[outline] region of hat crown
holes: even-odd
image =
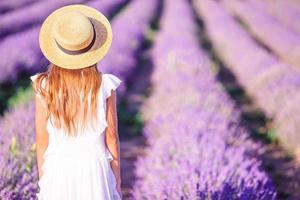
[[[64,48],[68,50],[74,51],[84,49],[92,42],[94,34],[92,22],[88,19],[88,17],[81,13],[77,11],[71,11],[64,13],[61,17],[56,19],[53,29],[54,33],[54,37],[57,43]]]
[[[44,56],[52,63],[62,68],[69,69],[79,69],[92,66],[101,60],[107,54],[112,42],[112,28],[109,21],[104,14],[97,9],[93,7],[82,4],[73,4],[61,7],[52,12],[45,20],[42,25],[39,32],[39,46]]]

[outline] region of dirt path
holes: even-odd
[[[125,98],[121,103],[120,109],[120,113],[121,119],[119,123],[120,137],[121,165],[122,187],[122,193],[124,199],[133,199],[130,195],[130,190],[134,184],[135,178],[135,169],[134,164],[138,156],[142,156],[146,145],[146,141],[142,135],[142,123],[139,118],[139,109],[142,103],[145,101],[149,86],[150,85],[149,76],[151,73],[151,69],[150,64],[142,64],[136,71],[126,84],[129,86],[128,91]]]
[[[143,150],[145,146],[145,141],[143,137],[142,136],[138,136],[138,137],[131,138],[127,140],[122,140],[121,143],[121,167],[122,185],[122,189],[123,199],[131,199],[130,190],[131,189],[133,185],[135,180],[134,167],[134,161],[135,163],[137,157],[143,155]]]

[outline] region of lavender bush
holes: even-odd
[[[293,7],[299,11],[300,11],[300,4],[298,0],[289,0],[287,1],[283,0],[279,0],[277,1],[281,3],[282,2],[286,2],[289,6]]]
[[[45,70],[45,68],[48,62],[42,54],[39,48],[38,41],[38,36],[40,25],[33,27],[28,30],[11,35],[0,42],[0,54],[4,55],[0,61],[0,82],[7,81],[15,81],[18,72],[25,71],[31,74],[35,73],[41,70]],[[101,1],[95,0],[87,3],[87,5],[90,5],[97,9],[98,9],[106,15],[112,11],[119,5],[126,0],[113,0],[115,1],[107,0],[103,0]]]
[[[8,111],[0,122],[1,131],[0,132],[1,137],[0,140],[0,151],[1,157],[0,164],[1,168],[0,177],[0,199],[32,199],[37,191],[37,169],[35,166],[36,163],[34,157],[35,148],[34,141],[34,128],[33,124],[34,120],[34,104],[32,100],[30,104],[22,104],[16,109],[12,109]]]
[[[214,74],[210,67],[211,63],[208,58],[199,48],[196,33],[196,27],[192,12],[186,0],[166,0],[159,32],[155,41],[152,53],[154,68],[151,78],[153,88],[151,96],[142,109],[143,118],[147,121],[144,132],[149,145],[146,150],[146,156],[137,158],[136,167],[137,180],[132,193],[135,199],[275,199],[276,195],[271,180],[261,168],[261,162],[258,155],[263,151],[260,144],[256,144],[248,139],[248,133],[239,126],[239,114],[231,100],[217,82]]]
[[[230,11],[241,18],[249,27],[251,31],[260,41],[266,45],[280,57],[293,66],[300,67],[300,35],[295,32],[288,29],[271,16],[261,10],[258,3],[254,1],[246,1],[228,0],[224,0],[225,3]]]
[[[259,46],[251,38],[246,31],[242,29],[232,17],[216,2],[204,0],[205,1],[195,1],[195,8],[204,20],[206,29],[215,49],[219,56],[235,74],[240,84],[244,86],[249,95],[253,97],[257,103],[265,112],[269,118],[274,118],[275,129],[277,129],[277,135],[280,139],[283,145],[289,150],[297,153],[299,150],[300,138],[298,133],[300,129],[300,125],[299,108],[296,103],[299,102],[300,75],[293,68],[282,62],[264,49]]]
[[[0,121],[1,130],[0,131],[0,150],[1,154],[0,159],[0,168],[3,169],[0,175],[0,199],[34,199],[37,189],[37,170],[35,156],[35,151],[34,122],[34,101],[30,100],[29,102],[9,110]],[[120,37],[114,40],[115,45],[124,47],[122,50],[125,52],[132,61],[137,49],[129,45],[125,47],[125,41],[135,41],[140,43],[146,26],[149,22],[152,16],[154,9],[158,2],[157,1],[137,0],[130,3],[119,15],[123,17],[116,18],[116,24],[113,19],[112,25],[120,32],[128,35],[125,37]],[[126,79],[125,75],[131,73],[123,73],[124,67],[128,67],[128,71],[135,69],[130,65],[136,62],[125,64],[120,61],[118,66],[113,59],[119,57],[113,53],[123,53],[118,51],[112,51],[109,56],[112,63],[110,63],[109,58],[106,59],[105,64],[106,67],[112,66],[112,68],[104,68],[106,72],[112,70],[118,75],[122,75],[121,79]],[[128,26],[121,26],[128,18],[137,19],[136,22],[140,27],[132,29]],[[98,2],[93,1],[91,6],[99,6]],[[139,12],[141,7],[140,6],[146,7],[143,12]]]
[[[289,1],[274,1],[270,0],[264,1],[254,0],[250,1],[254,1],[257,9],[261,9],[262,11],[268,13],[273,16],[279,21],[286,26],[292,30],[296,31],[299,35],[300,33],[300,21],[295,19],[300,19],[300,9],[295,8]]]
[[[104,58],[98,65],[99,70],[104,72],[111,73],[116,75],[122,79],[125,80],[131,75],[135,68],[137,64],[137,55],[142,42],[144,40],[147,29],[151,20],[152,19],[158,5],[158,0],[147,1],[149,0],[135,0],[130,3],[130,6],[126,7],[120,14],[115,17],[112,23],[112,27],[113,33],[117,33],[113,37],[112,45],[108,53]],[[126,89],[126,85],[124,84],[120,86],[119,92],[123,95]]]
[[[40,1],[38,0],[1,0],[0,3],[0,14],[15,10],[20,8],[24,6],[28,6],[26,5],[30,4]]]
[[[0,37],[2,37],[9,34],[9,33],[13,33],[26,28],[27,27],[31,26],[37,23],[41,23],[51,12],[58,8],[66,5],[80,3],[82,3],[86,0],[52,0],[50,1],[40,1],[36,3],[17,10],[15,11],[4,14],[0,17]]]

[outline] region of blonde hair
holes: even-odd
[[[57,128],[63,128],[66,133],[72,135],[77,135],[78,128],[75,124],[79,124],[77,120],[81,120],[82,124],[82,128],[86,126],[87,122],[87,119],[97,119],[97,110],[98,94],[102,79],[102,73],[98,71],[97,64],[81,69],[67,69],[59,67],[51,63],[47,71],[39,74],[33,84],[34,91],[40,95],[46,106],[47,110],[47,116]],[[80,111],[84,112],[82,118],[75,118],[79,116]],[[89,93],[90,91],[90,112],[88,112],[89,108]],[[79,110],[79,108],[83,108],[83,110]],[[80,104],[84,105],[79,107]]]

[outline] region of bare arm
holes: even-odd
[[[113,159],[111,162],[111,166],[117,180],[117,187],[118,185],[120,191],[121,185],[120,164],[120,154],[118,130],[117,112],[116,99],[116,92],[112,89],[111,96],[107,99],[106,106],[107,104],[106,115],[108,126],[106,130],[106,142],[107,146],[113,157]]]
[[[42,172],[41,167],[44,161],[43,159],[43,155],[45,151],[48,146],[48,134],[46,128],[46,122],[47,114],[46,109],[43,105],[41,100],[36,94],[35,96],[35,119],[36,139],[36,152],[38,168],[39,178],[42,176]]]

